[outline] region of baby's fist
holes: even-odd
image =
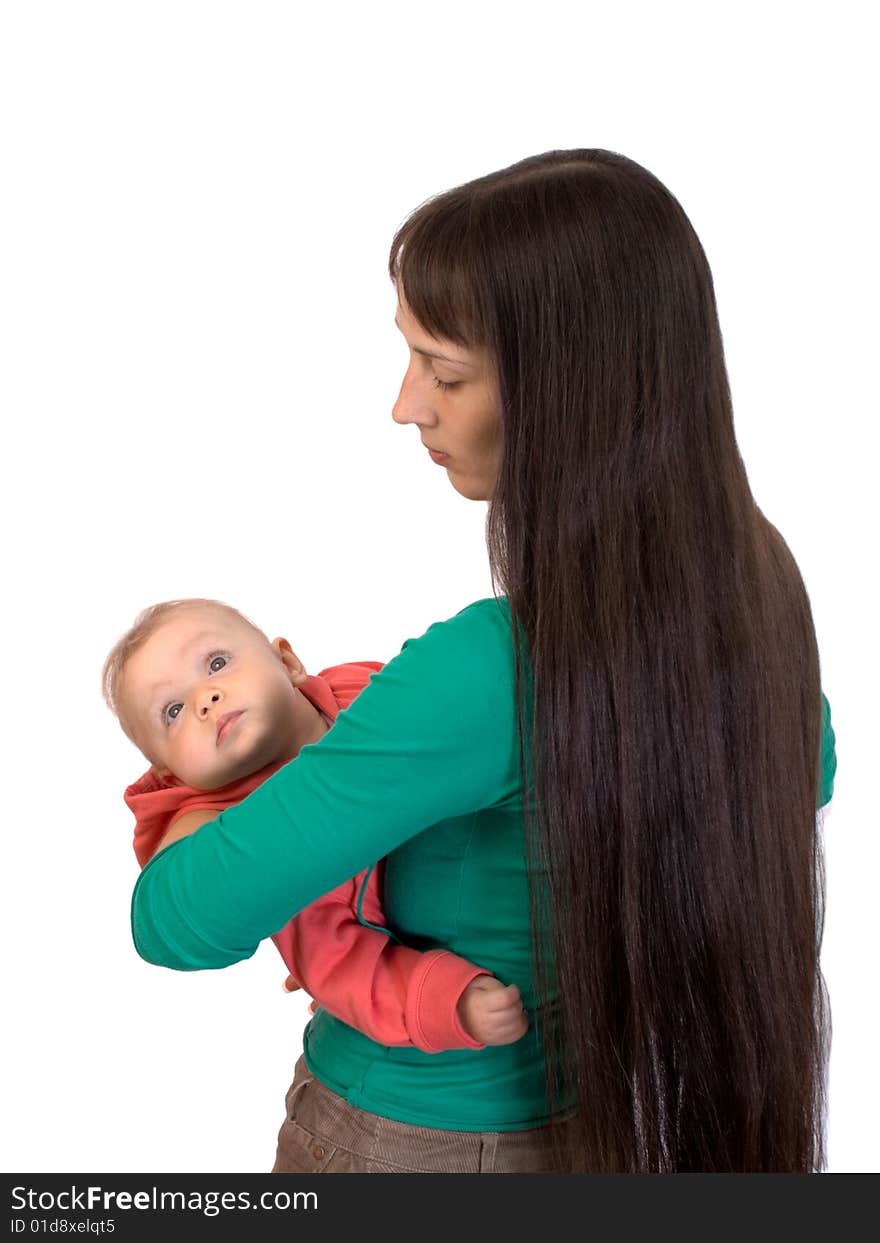
[[[459,999],[457,1010],[459,1020],[466,1033],[473,1039],[485,1045],[499,1045],[513,1043],[521,1038],[528,1029],[528,1020],[522,1005],[519,989],[513,984],[505,986],[495,977],[484,975],[472,980]]]

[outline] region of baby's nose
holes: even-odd
[[[222,692],[218,689],[212,689],[211,691],[202,693],[199,698],[198,711],[200,716],[203,717],[207,714],[211,706],[221,701],[222,697]]]

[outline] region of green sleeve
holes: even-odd
[[[423,830],[443,820],[474,812],[516,794],[519,784],[512,653],[506,604],[491,599],[475,603],[448,621],[435,624],[419,639],[409,641],[338,718],[334,728],[245,799],[193,834],[162,850],[139,875],[132,901],[132,932],[137,951],[148,961],[182,970],[222,967],[251,956],[260,941],[280,928],[295,912]]]
[[[819,808],[825,805],[832,799],[837,763],[835,745],[835,735],[831,722],[830,705],[823,692],[822,697],[822,722],[820,756]]]

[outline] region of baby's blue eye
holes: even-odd
[[[209,673],[216,673],[225,667],[228,663],[226,656],[218,655],[212,658],[209,664]]]
[[[169,724],[176,719],[182,709],[183,705],[180,703],[174,703],[167,706],[164,713],[164,719],[166,724]]]

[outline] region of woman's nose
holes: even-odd
[[[431,408],[430,403],[426,402],[422,387],[409,369],[405,375],[397,398],[392,408],[392,419],[402,425],[413,423],[422,426],[432,426],[436,421],[436,416]]]
[[[210,709],[218,703],[222,701],[223,695],[222,691],[217,687],[210,687],[198,692],[196,705],[198,714],[202,719],[206,716]]]

